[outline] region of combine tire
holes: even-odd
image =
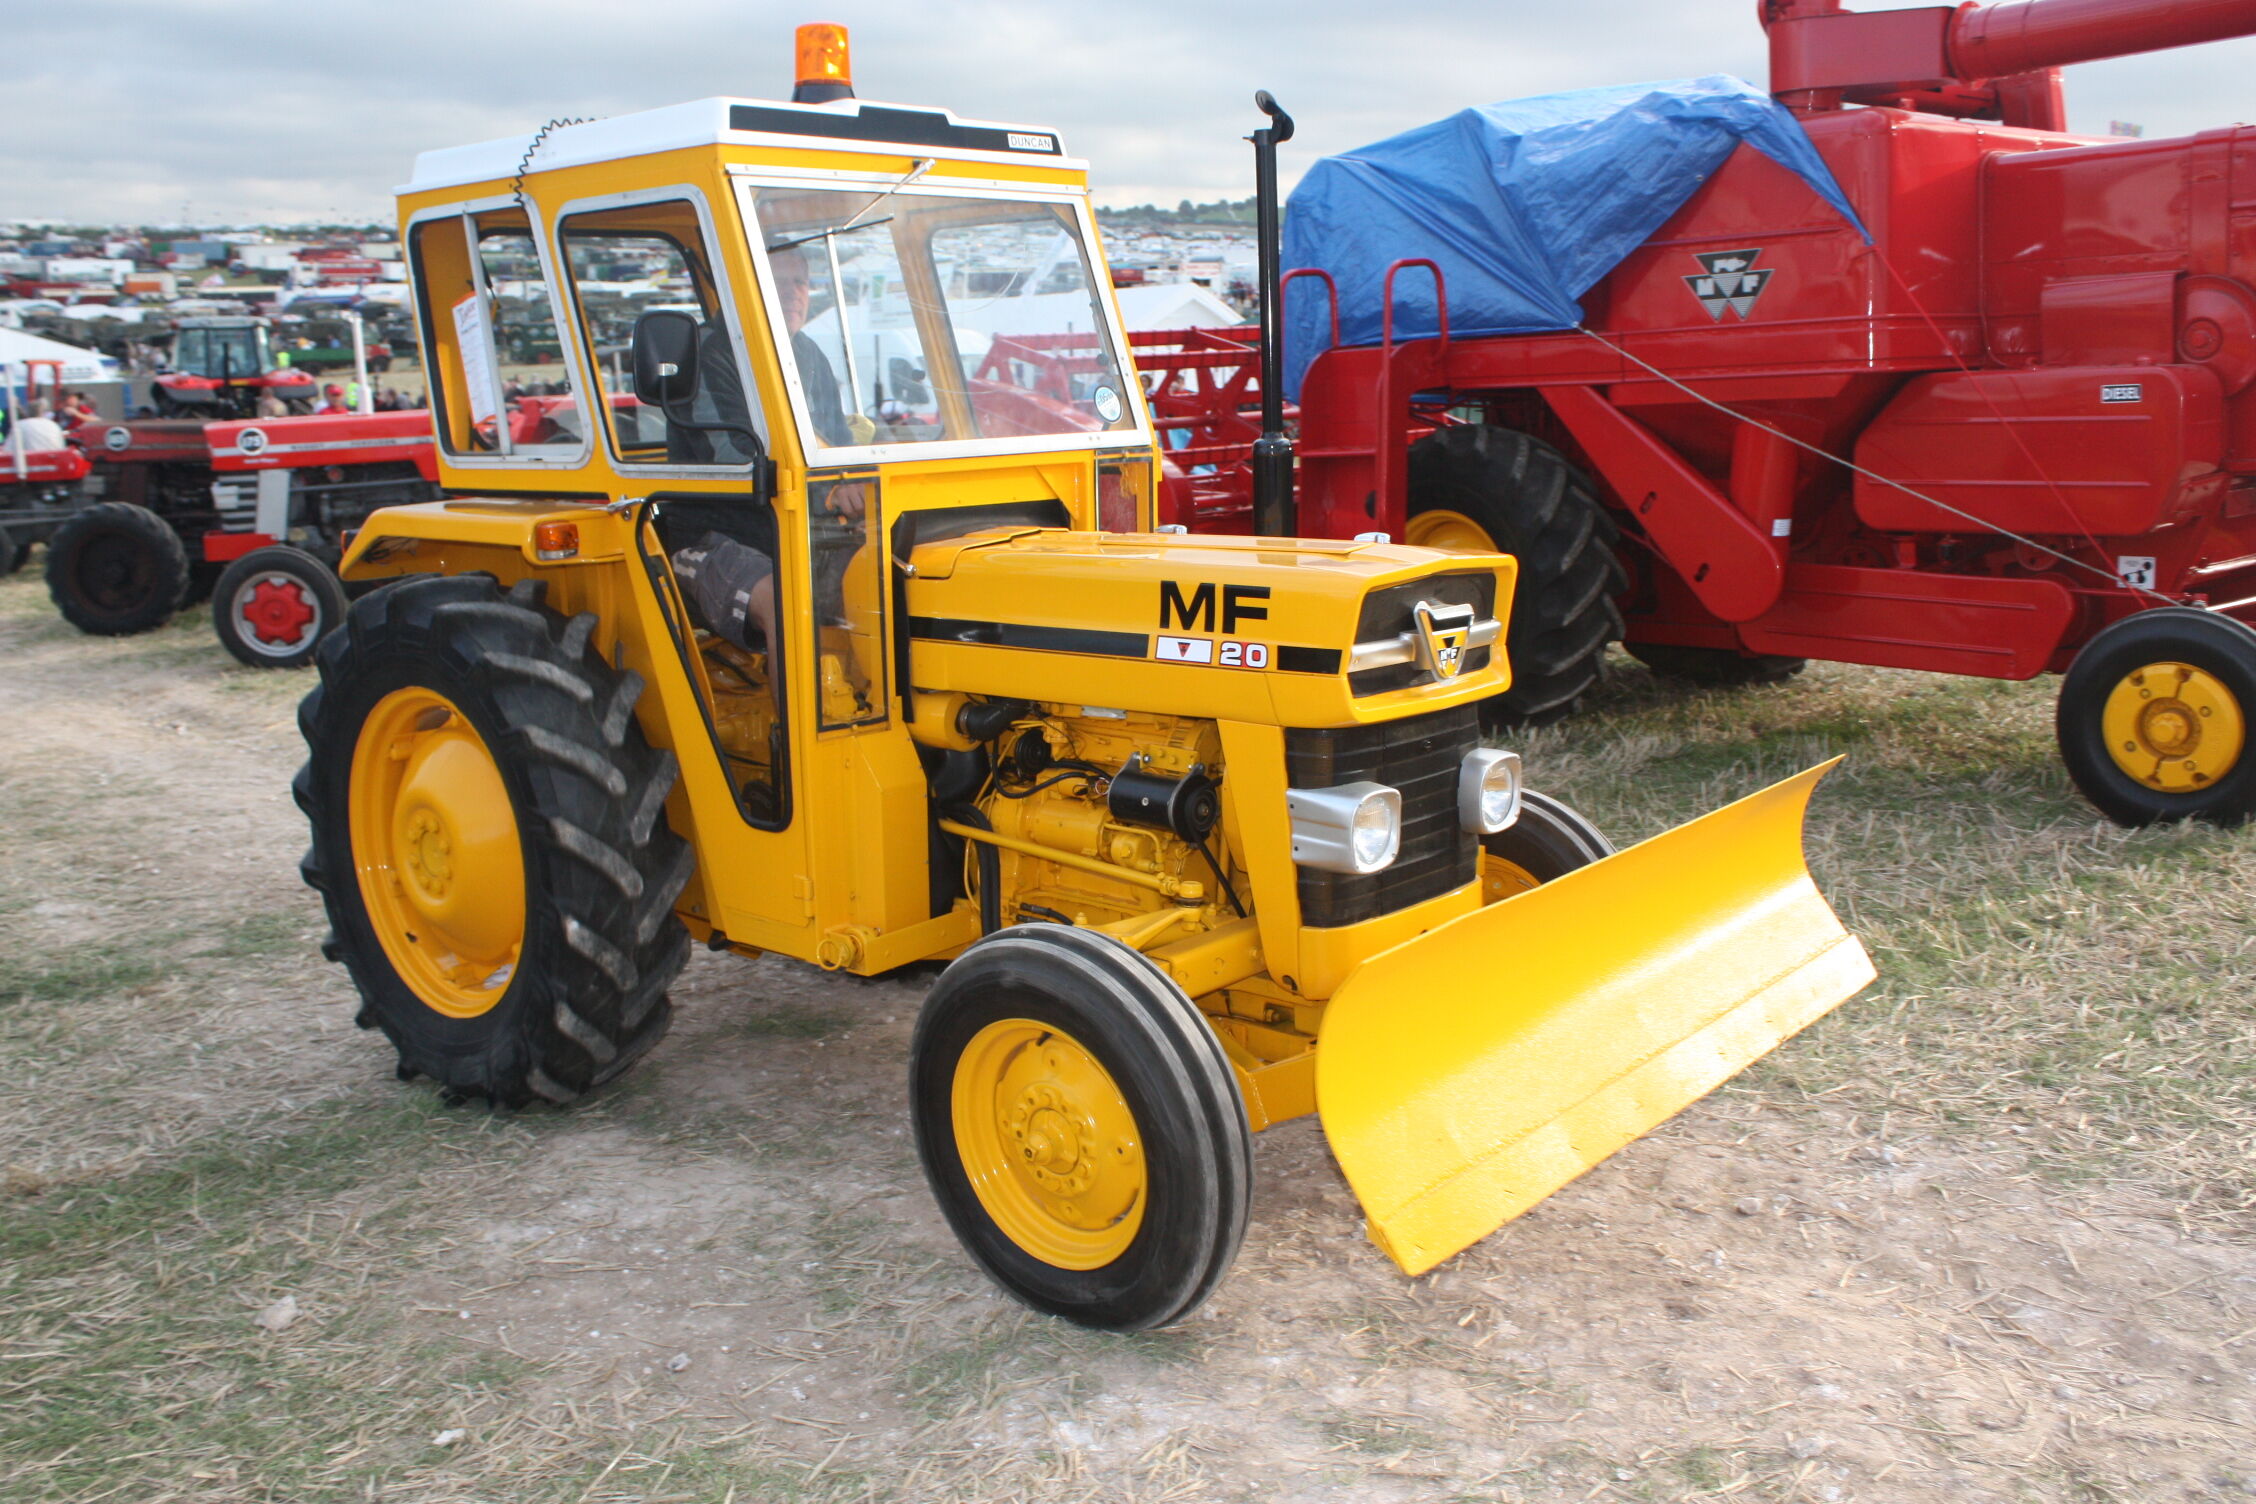
[[[1669,644],[1631,642],[1625,645],[1628,652],[1657,675],[1712,687],[1734,687],[1780,683],[1798,674],[1806,667],[1806,658],[1752,654],[1731,650]]]
[[[310,662],[320,641],[343,620],[347,606],[344,590],[333,569],[303,550],[283,544],[256,549],[227,565],[213,592],[214,633],[229,653],[247,666],[263,668],[297,668]]]
[[[1422,546],[1494,550],[1519,559],[1518,583],[1505,643],[1514,676],[1510,691],[1485,703],[1482,717],[1492,730],[1551,723],[1568,715],[1600,675],[1607,644],[1622,637],[1623,622],[1615,597],[1628,582],[1613,550],[1619,532],[1587,478],[1551,446],[1523,433],[1499,427],[1470,425],[1438,429],[1409,451],[1407,542]]]
[[[939,1205],[962,1243],[993,1279],[1026,1304],[1093,1328],[1139,1330],[1174,1322],[1204,1301],[1234,1258],[1248,1218],[1251,1151],[1249,1124],[1228,1061],[1211,1028],[1183,991],[1143,957],[1111,938],[1066,926],[1042,924],[1007,928],[977,943],[948,967],[926,1000],[911,1047],[911,1108],[920,1158]]]
[[[2078,789],[2110,820],[2129,827],[2194,819],[2231,827],[2256,817],[2256,629],[2212,612],[2173,606],[2142,612],[2106,627],[2079,651],[2063,679],[2056,712],[2056,732],[2063,760]]]
[[[50,595],[63,617],[91,635],[122,636],[149,631],[164,624],[179,609],[188,591],[190,568],[184,546],[175,531],[153,512],[133,503],[105,502],[83,508],[62,521],[49,541],[46,574]]]
[[[1519,818],[1505,830],[1481,837],[1483,903],[1491,903],[1520,894],[1613,854],[1616,849],[1598,828],[1563,802],[1529,789],[1523,792]]]
[[[401,1076],[430,1075],[455,1099],[477,1095],[498,1106],[568,1102],[623,1071],[661,1039],[671,1018],[666,989],[687,958],[688,937],[673,908],[692,871],[692,851],[667,824],[663,804],[679,772],[673,754],[649,747],[632,713],[643,681],[611,668],[590,645],[596,617],[563,618],[543,607],[541,582],[525,581],[504,595],[488,575],[409,579],[362,597],[316,655],[323,682],[300,704],[299,721],[310,750],[293,790],[313,829],[302,874],[322,894],[333,931],[324,953],[345,963],[363,1000],[357,1022],[382,1029],[397,1050]]]

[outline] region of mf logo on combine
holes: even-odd
[[[1715,321],[1721,322],[1727,310],[1736,312],[1740,320],[1746,320],[1773,274],[1775,269],[1756,269],[1753,264],[1762,254],[1760,247],[1738,250],[1694,254],[1704,269],[1702,273],[1686,276],[1684,280]]]

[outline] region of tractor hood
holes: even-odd
[[[1510,682],[1498,624],[1508,619],[1516,564],[1504,555],[1446,553],[1404,546],[1291,539],[1102,534],[1028,528],[983,532],[917,547],[906,589],[913,681],[920,688],[1297,726],[1335,725],[1392,718],[1494,695]]]

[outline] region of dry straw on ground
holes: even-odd
[[[1825,755],[1849,757],[1820,795],[1809,844],[1821,880],[1878,956],[1883,982],[1719,1093],[1432,1277],[1406,1282],[1360,1238],[1354,1205],[1307,1122],[1261,1136],[1255,1221],[1238,1269],[1198,1320],[1145,1338],[1100,1337],[1028,1315],[998,1298],[965,1262],[927,1201],[904,1132],[902,1058],[922,979],[854,983],[783,963],[700,957],[682,983],[678,1032],[638,1074],[583,1111],[494,1118],[393,1081],[381,1042],[352,1028],[344,979],[313,954],[321,919],[293,873],[304,831],[286,793],[301,678],[236,669],[196,616],[139,640],[79,638],[21,576],[0,586],[0,1373],[0,1496],[16,1501],[450,1501],[1083,1500],[1972,1501],[2234,1499],[2256,1492],[2256,835],[2105,828],[2071,794],[2050,750],[2048,689],[1823,667],[1779,689],[1694,696],[1624,663],[1592,715],[1523,743],[1532,775],[1624,837],[1639,837]]]

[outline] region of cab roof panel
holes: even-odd
[[[551,129],[544,138],[532,133],[418,154],[412,180],[394,191],[402,195],[514,177],[521,170],[544,171],[680,149],[716,145],[820,145],[823,149],[897,156],[942,154],[950,158],[987,161],[1029,160],[1072,169],[1086,168],[1083,162],[1065,157],[1058,134],[1045,128],[961,120],[948,111],[854,99],[807,105],[743,99],[713,98]]]

